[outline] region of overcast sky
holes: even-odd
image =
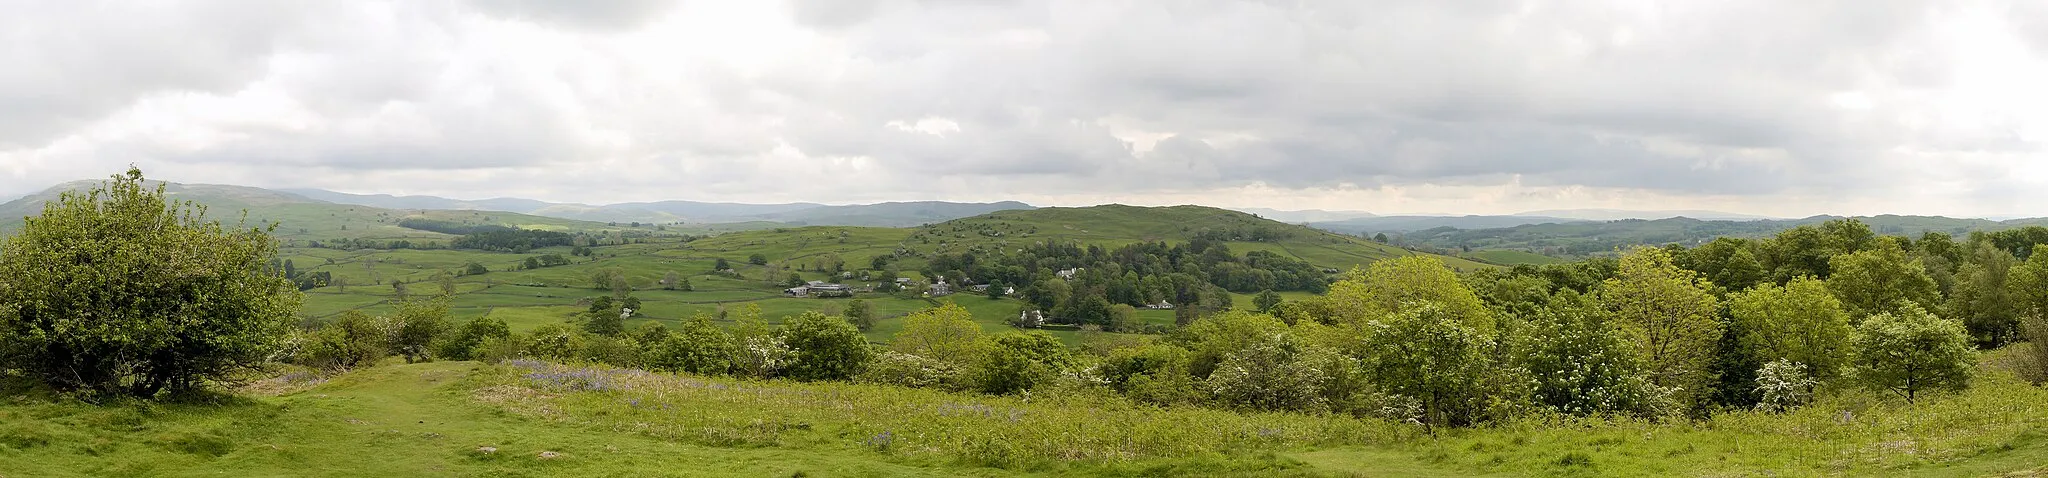
[[[160,180],[475,198],[506,196],[588,203],[664,200],[863,202],[927,199],[1069,205],[1108,203],[1489,214],[1560,208],[1707,209],[1785,216],[1876,213],[2048,216],[2048,2],[1750,1],[1066,1],[647,1],[124,2],[0,0],[0,194],[24,194],[67,180],[105,177],[133,163]]]

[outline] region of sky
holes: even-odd
[[[664,200],[861,203],[895,200],[1023,201],[1038,205],[1136,204],[1481,214],[1572,208],[1699,209],[1789,217],[1827,213],[2048,217],[2048,1],[1589,1],[863,0],[701,1],[404,0],[387,2],[0,1],[0,196],[26,194],[69,180],[101,178],[136,164],[152,178],[172,181],[464,198],[517,197],[592,204]]]

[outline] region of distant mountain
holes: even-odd
[[[340,204],[350,204],[392,209],[484,210],[492,211],[525,212],[550,206],[550,203],[536,200],[513,198],[499,198],[479,200],[462,200],[420,195],[398,196],[383,194],[353,194],[317,189],[280,189],[283,191],[322,201]]]
[[[317,189],[289,189],[277,191],[233,186],[217,186],[244,189],[248,195],[271,194],[297,201],[354,205],[397,210],[499,211],[562,219],[608,223],[670,224],[674,223],[711,224],[774,222],[796,225],[822,225],[900,227],[931,223],[1005,210],[1032,209],[1031,205],[1014,201],[990,203],[962,203],[935,201],[905,202],[835,206],[812,203],[755,204],[684,201],[680,200],[594,205],[550,202],[519,198],[468,200],[416,195],[356,194]]]
[[[1585,220],[1557,217],[1529,216],[1473,216],[1388,216],[1308,223],[1311,227],[1347,234],[1376,233],[1401,233],[1441,228],[1448,228],[1464,230],[1501,228],[1528,225],[1558,223],[1575,223],[1590,222]]]
[[[1773,217],[1703,210],[1652,210],[1646,211],[1603,209],[1569,209],[1565,210],[1549,210],[1522,212],[1513,215],[1574,219],[1592,221],[1609,221],[1633,219],[1652,220],[1679,217],[1707,220],[1733,220],[1737,221],[1752,220],[1781,219]]]
[[[1265,208],[1230,208],[1237,211],[1253,214],[1263,218],[1281,222],[1296,223],[1339,221],[1361,218],[1377,217],[1377,214],[1361,211],[1294,210],[1281,210]]]
[[[889,202],[865,205],[833,206],[823,206],[780,213],[761,215],[760,219],[802,225],[828,225],[902,227],[941,222],[1000,211],[1035,209],[1031,205],[1014,201],[990,203],[960,203],[929,201],[913,202]]]

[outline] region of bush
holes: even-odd
[[[395,329],[391,341],[392,352],[404,357],[408,363],[428,361],[433,358],[436,344],[448,330],[449,304],[445,296],[431,300],[409,301],[401,304],[398,315],[393,324]]]
[[[966,376],[960,368],[946,361],[890,351],[884,351],[874,357],[865,370],[855,378],[856,382],[863,383],[884,384],[920,388],[936,388],[952,390],[963,388]]]
[[[565,361],[577,358],[582,350],[584,338],[578,331],[561,324],[548,324],[536,328],[530,335],[530,339],[523,342],[526,347],[521,355],[537,358],[558,361]]]
[[[603,336],[587,336],[583,341],[577,353],[577,358],[589,362],[627,368],[639,368],[643,363],[637,346],[631,339]]]
[[[1325,351],[1320,351],[1286,333],[1277,333],[1225,357],[1208,379],[1209,388],[1217,403],[1231,407],[1260,410],[1319,411],[1327,409],[1328,404],[1322,386],[1331,377],[1314,364]]]
[[[800,380],[845,380],[857,375],[872,355],[865,338],[855,326],[840,317],[824,315],[816,312],[806,312],[785,321],[778,335],[792,351],[791,361],[785,372],[787,376]]]
[[[464,324],[439,345],[439,356],[451,360],[477,360],[481,358],[480,349],[487,340],[507,338],[511,335],[508,325],[503,320],[485,316]]]
[[[357,311],[346,312],[314,333],[301,356],[303,360],[302,365],[331,370],[350,369],[371,366],[386,356],[389,349],[387,330],[377,320]]]
[[[1756,406],[1758,410],[1775,413],[1789,411],[1803,406],[1812,401],[1817,383],[1807,372],[1805,364],[1785,359],[1781,359],[1766,364],[1757,371],[1757,384],[1756,391],[1761,398]]]
[[[1097,368],[1103,379],[1113,389],[1136,401],[1160,405],[1173,405],[1193,402],[1198,396],[1197,386],[1189,371],[1191,355],[1186,349],[1170,345],[1155,344],[1141,347],[1117,349]]]
[[[726,374],[730,371],[735,350],[733,339],[723,330],[712,323],[709,316],[700,314],[689,321],[684,322],[680,333],[672,332],[657,324],[648,324],[633,334],[642,351],[642,358],[648,367],[661,370],[686,372],[704,375]]]
[[[988,339],[969,374],[969,379],[977,390],[992,394],[1011,394],[1053,383],[1061,372],[1071,365],[1071,359],[1064,345],[1055,338],[1042,332],[1033,331],[1026,333],[1006,333]]]
[[[278,246],[265,228],[229,230],[217,222],[202,222],[206,209],[188,202],[169,203],[162,186],[146,190],[142,173],[134,168],[86,192],[64,192],[0,246],[0,324],[0,370],[12,369],[58,389],[151,397],[163,390],[186,391],[259,365],[271,357],[291,329],[302,296],[290,280],[265,268]]]

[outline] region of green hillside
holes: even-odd
[[[1676,244],[1691,246],[1720,237],[1764,237],[1801,225],[1816,225],[1841,216],[1816,216],[1802,219],[1742,221],[1693,219],[1681,217],[1655,220],[1629,220],[1525,225],[1505,228],[1473,229],[1438,228],[1404,233],[1397,236],[1399,242],[1437,249],[1517,250],[1555,256],[1578,256],[1604,253],[1630,246]],[[2042,219],[2018,219],[2006,221],[1932,216],[1879,215],[1853,218],[1867,224],[1877,234],[1917,236],[1925,231],[1961,236],[1973,231],[1997,231],[2037,224]]]

